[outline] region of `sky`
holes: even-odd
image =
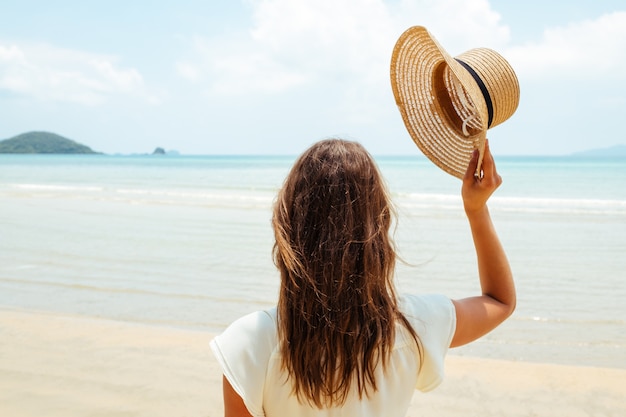
[[[406,130],[394,100],[389,79],[389,63],[394,44],[403,31],[414,25],[426,26],[452,56],[476,47],[492,47],[512,64],[520,81],[521,95],[519,109],[508,121],[488,131],[493,154],[510,155],[566,155],[584,150],[626,144],[626,4],[621,0],[270,0],[84,1],[3,0],[0,4],[0,140],[31,131],[51,131],[106,153],[151,153],[157,146],[185,154],[298,154],[315,141],[333,136],[360,141],[375,155],[410,155],[418,152]]]

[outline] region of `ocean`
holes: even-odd
[[[154,325],[199,329],[217,333],[242,314],[275,305],[279,279],[271,258],[273,239],[270,223],[272,202],[295,157],[283,156],[204,156],[0,155],[0,309],[76,315]],[[491,213],[515,274],[519,304],[513,316],[496,330],[473,344],[452,350],[452,354],[510,360],[626,368],[626,159],[557,157],[502,157],[495,159],[504,183],[490,201]],[[393,235],[402,260],[397,267],[396,282],[399,292],[442,293],[454,298],[476,295],[479,291],[474,251],[459,194],[461,181],[441,171],[421,156],[401,157],[375,157],[391,192],[398,216]]]

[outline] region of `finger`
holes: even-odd
[[[488,179],[488,183],[496,188],[498,188],[502,183],[502,178],[498,173],[496,167],[495,161],[487,143],[486,144],[486,150],[484,159],[483,168],[484,177]]]
[[[480,180],[483,176],[482,166],[483,162],[485,145],[486,143],[486,139],[485,141],[480,144],[479,143],[478,150],[479,152],[478,161],[474,175],[476,179]]]
[[[485,148],[483,156],[483,160],[481,168],[485,177],[493,178],[496,174],[495,162],[493,156],[490,151],[489,142],[487,139],[485,143]]]
[[[464,176],[464,180],[474,180],[474,175],[476,171],[479,157],[479,153],[478,149],[475,149],[472,154],[465,174]]]

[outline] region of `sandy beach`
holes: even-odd
[[[125,323],[116,321],[22,311],[0,310],[0,415],[9,417],[46,416],[108,416],[202,416],[217,417],[223,414],[221,399],[221,373],[208,348],[208,343],[214,335],[206,332]],[[444,383],[433,392],[425,394],[416,392],[408,416],[551,416],[626,416],[626,370],[566,366],[547,364],[523,363],[462,357],[450,355],[447,364],[447,377]]]

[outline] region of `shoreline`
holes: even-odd
[[[197,330],[178,329],[95,318],[0,308],[0,414],[15,417],[46,416],[194,416],[217,417],[223,415],[220,369],[207,346],[214,334]],[[567,416],[626,415],[626,385],[626,370],[498,360],[451,355],[446,359],[446,379],[437,389],[428,393],[415,393],[407,416],[434,415],[446,417],[459,416]]]

